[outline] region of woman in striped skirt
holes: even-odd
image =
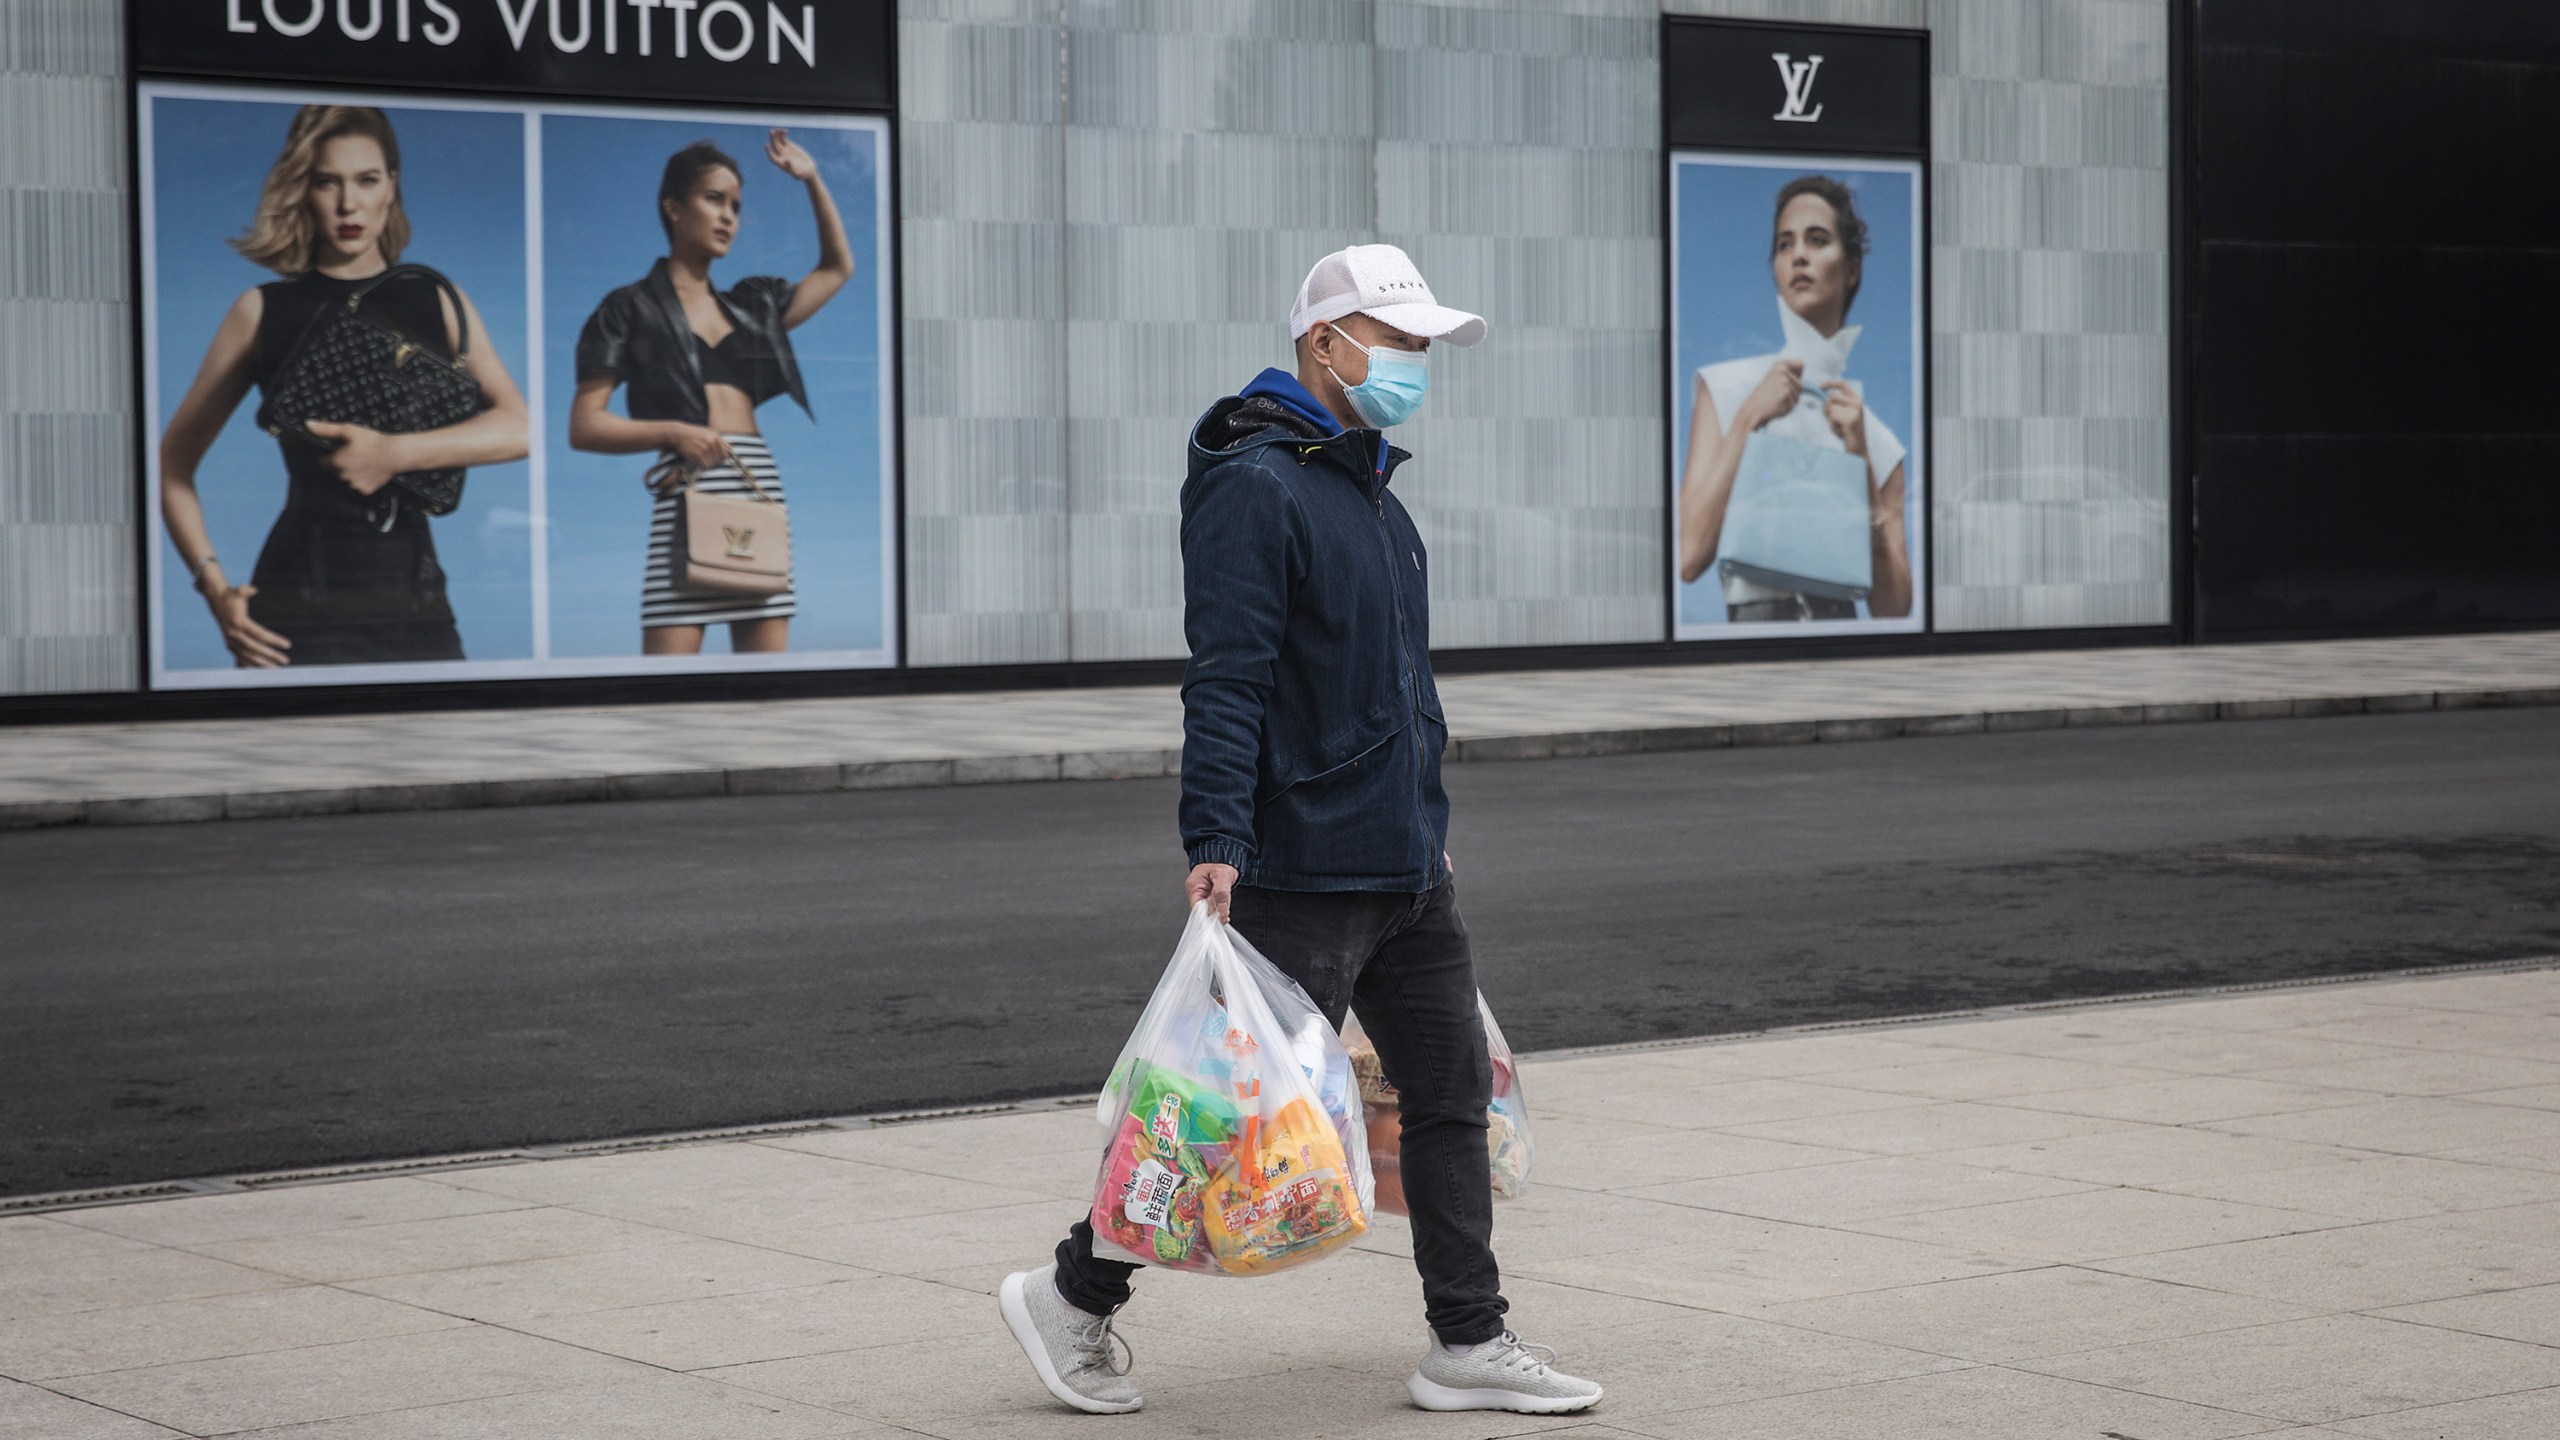
[[[749,277],[724,292],[713,287],[710,266],[733,246],[740,222],[741,172],[735,160],[705,140],[669,158],[657,201],[670,252],[643,279],[607,294],[585,325],[577,347],[578,385],[571,409],[569,439],[574,449],[621,454],[656,452],[680,460],[697,495],[758,495],[781,506],[781,478],[754,417],[763,402],[785,393],[807,409],[807,396],[788,334],[831,300],[853,274],[853,257],[843,224],[811,156],[777,127],[766,142],[767,160],[804,186],[817,222],[820,255],[816,267],[796,284],[777,276]],[[728,624],[734,652],[784,651],[796,603],[790,588],[770,596],[688,592],[675,584],[676,499],[681,482],[658,489],[640,605],[644,654],[697,654],[710,624]],[[608,402],[616,387],[627,387],[624,416],[613,413]]]

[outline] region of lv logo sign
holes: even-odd
[[[752,527],[723,526],[723,531],[726,541],[726,554],[729,558],[754,559],[753,543],[756,532]]]
[[[1824,57],[1810,54],[1804,61],[1795,62],[1788,53],[1778,52],[1772,56],[1780,73],[1785,93],[1782,109],[1773,116],[1773,120],[1806,123],[1819,122],[1823,107],[1816,103],[1808,113],[1806,106],[1811,97],[1814,81]]]

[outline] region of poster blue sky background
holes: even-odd
[[[1870,247],[1849,323],[1863,327],[1846,372],[1861,385],[1866,405],[1913,451],[1907,463],[1906,517],[1917,572],[1925,490],[1921,466],[1914,266],[1916,175],[1910,163],[1804,157],[1775,160],[1684,153],[1674,158],[1674,425],[1669,482],[1673,505],[1686,456],[1697,369],[1710,363],[1778,352],[1782,343],[1769,252],[1777,192],[1805,173],[1827,175],[1848,185],[1869,228]],[[1726,622],[1720,579],[1712,565],[1696,583],[1676,586],[1682,627]]]
[[[299,99],[210,99],[151,96],[154,265],[158,300],[155,427],[162,431],[183,398],[224,315],[244,291],[279,277],[242,259],[224,242],[246,230]],[[521,387],[527,376],[523,119],[503,111],[385,106],[401,145],[403,200],[414,234],[401,259],[438,268],[470,296],[489,333],[472,344],[491,344]],[[466,655],[471,660],[523,659],[533,654],[529,466],[522,461],[471,469],[461,509],[431,523]],[[287,480],[276,442],[253,423],[260,396],[250,391],[197,471],[197,483],[216,552],[234,583],[245,583],[284,502]],[[205,606],[185,582],[183,564],[163,529],[163,669],[233,668]]]
[[[640,478],[654,456],[586,454],[567,446],[567,417],[576,386],[575,346],[588,316],[608,292],[641,279],[667,251],[655,197],[668,155],[697,140],[710,139],[744,166],[742,223],[732,253],[713,268],[714,283],[724,290],[753,275],[804,276],[817,260],[816,226],[804,189],[764,159],[766,124],[715,123],[714,116],[544,114],[541,119],[546,417],[537,444],[546,446],[551,652],[562,657],[636,655],[651,503]],[[791,135],[815,158],[847,228],[856,259],[855,277],[827,306],[791,334],[815,419],[784,395],[760,406],[756,418],[780,469],[789,504],[798,613],[791,631],[791,651],[886,651],[884,603],[882,378],[878,191],[881,131],[802,115],[790,120]],[[705,653],[727,649],[727,627],[713,627]],[[619,388],[612,407],[627,414]]]

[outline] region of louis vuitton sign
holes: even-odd
[[[1919,155],[1927,151],[1927,58],[1925,33],[1901,30],[1802,27],[1673,18],[1663,22],[1663,99],[1666,139],[1672,147],[1688,146]]]
[[[399,85],[568,96],[673,98],[882,110],[893,107],[894,0],[130,0],[136,69],[150,73]]]

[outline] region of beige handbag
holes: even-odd
[[[671,455],[652,467],[646,478],[654,494],[674,493],[675,507],[670,579],[677,592],[758,596],[784,593],[791,586],[791,554],[787,510],[783,502],[768,492],[754,472],[731,457],[730,464],[755,488],[753,495],[709,495],[695,489],[701,468]]]

